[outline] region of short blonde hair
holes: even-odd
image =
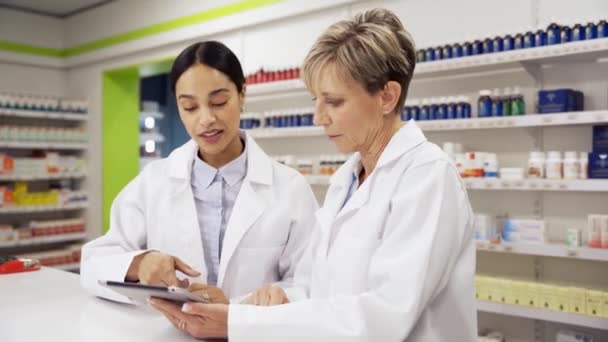
[[[332,65],[340,74],[361,84],[370,94],[374,94],[383,89],[388,81],[394,81],[399,83],[402,89],[395,110],[400,110],[404,104],[415,67],[416,59],[414,42],[397,16],[391,11],[384,9],[373,9],[355,15],[352,19],[342,20],[330,26],[317,40],[309,52],[303,64],[303,79],[308,89],[313,90],[326,66]]]

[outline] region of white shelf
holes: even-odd
[[[589,111],[548,114],[532,114],[520,116],[443,120],[417,121],[416,124],[425,132],[496,129],[534,127],[542,127],[572,125],[599,124],[603,124],[608,123],[608,111],[604,110],[600,111]],[[254,129],[247,131],[255,138],[283,138],[324,136],[322,127],[311,127],[269,128],[262,128]]]
[[[0,148],[19,149],[33,149],[56,150],[84,150],[88,148],[88,143],[72,143],[38,142],[12,142],[0,141]]]
[[[278,81],[249,85],[247,89],[247,97],[254,97],[264,95],[276,94],[280,93],[301,92],[306,91],[305,85],[303,81],[299,79],[294,79],[290,80]]]
[[[27,246],[34,246],[64,242],[80,240],[84,239],[88,236],[83,231],[78,233],[60,234],[55,235],[31,238],[24,240],[20,240],[8,243],[4,242],[0,242],[0,248],[18,247]]]
[[[480,251],[517,254],[540,256],[557,257],[584,260],[603,261],[608,263],[608,249],[604,249],[583,247],[570,247],[563,244],[540,244],[536,245],[530,244],[525,244],[507,243],[503,242],[499,244],[495,244],[487,242],[477,241],[477,250]]]
[[[506,190],[529,191],[567,191],[590,192],[608,192],[608,179],[566,180],[529,179],[519,180],[507,180],[487,178],[465,178],[464,182],[467,188],[471,190]]]
[[[554,311],[524,306],[506,304],[477,300],[477,311],[482,312],[498,314],[510,316],[527,318],[532,319],[574,325],[582,327],[592,328],[604,330],[608,330],[608,318],[595,317],[579,314]]]
[[[75,114],[71,113],[51,112],[36,111],[26,110],[18,110],[1,108],[0,111],[0,116],[7,117],[31,118],[40,119],[44,119],[66,121],[87,121],[88,119],[87,114]]]
[[[46,267],[53,268],[66,271],[78,271],[80,268],[80,263],[69,263],[71,264],[67,264],[48,266],[44,266]]]
[[[161,143],[165,141],[165,137],[159,133],[140,133],[140,146],[144,146],[146,142],[147,141],[152,140],[157,143]]]
[[[246,130],[250,135],[255,138],[282,138],[305,137],[309,137],[322,136],[324,135],[322,127],[310,126],[306,127],[300,127],[278,128],[261,128]]]
[[[29,181],[48,180],[71,179],[76,179],[85,178],[87,174],[81,173],[63,173],[61,174],[35,175],[33,176],[9,175],[0,175],[0,181]]]
[[[602,110],[600,111],[591,111],[545,114],[532,114],[520,116],[514,116],[483,118],[444,120],[418,121],[416,123],[424,132],[463,130],[497,129],[504,128],[537,127],[572,125],[597,124],[608,123],[608,111]]]
[[[88,202],[83,201],[83,202],[65,205],[43,206],[28,206],[12,207],[8,207],[0,208],[0,214],[18,214],[27,213],[46,212],[67,211],[72,210],[83,209],[88,207]]]
[[[596,39],[541,47],[472,56],[421,63],[416,64],[413,81],[428,78],[458,75],[470,73],[493,72],[515,68],[520,68],[525,65],[545,65],[566,62],[596,61],[599,59],[608,57],[608,39]],[[278,81],[260,84],[248,85],[247,102],[269,101],[308,93],[302,80],[297,80]]]
[[[414,80],[431,77],[442,77],[469,73],[490,72],[522,67],[523,64],[544,65],[566,62],[573,62],[596,61],[602,58],[608,57],[608,39],[596,39],[590,40],[540,47],[487,54],[429,62],[417,63],[414,74]]]
[[[608,192],[608,179],[566,180],[527,179],[521,180],[504,180],[493,178],[465,178],[464,182],[467,188],[471,190],[507,190],[530,191],[568,191],[591,192]],[[311,185],[324,186],[329,184],[330,176],[312,175],[313,176],[305,176]]]
[[[147,117],[151,117],[157,120],[163,119],[164,117],[164,113],[160,112],[148,112],[144,111],[140,113],[140,117],[144,118]]]

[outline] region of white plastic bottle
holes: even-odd
[[[580,163],[577,152],[567,151],[569,152],[565,152],[563,163],[563,179],[578,179],[580,172]]]
[[[586,152],[580,152],[580,156],[579,161],[580,165],[579,166],[579,174],[578,178],[581,179],[587,179],[588,177],[588,153]]]
[[[547,153],[546,168],[546,179],[563,179],[562,157],[561,152],[557,151],[551,151]]]
[[[545,156],[544,152],[532,151],[529,156],[527,172],[527,178],[545,178]]]

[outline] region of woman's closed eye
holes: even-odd
[[[227,103],[227,101],[223,101],[225,102],[217,103],[212,103],[211,106],[216,108],[220,108],[226,105]]]
[[[182,107],[184,111],[189,112],[195,111],[198,107],[196,106],[185,106],[183,107]]]
[[[324,102],[329,105],[334,107],[338,107],[342,105],[344,102],[344,100],[342,99],[325,99],[325,101]]]

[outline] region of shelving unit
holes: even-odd
[[[56,105],[64,112],[54,112],[0,108],[0,118],[2,125],[45,128],[34,132],[44,132],[48,129],[51,133],[47,138],[24,135],[22,130],[16,138],[4,137],[0,144],[0,151],[17,160],[21,158],[45,158],[39,151],[52,152],[60,152],[58,163],[64,162],[64,156],[74,157],[78,164],[62,165],[57,166],[80,172],[45,174],[44,162],[35,164],[37,174],[23,175],[18,167],[10,174],[0,174],[1,186],[10,186],[10,182],[28,182],[28,192],[34,193],[43,192],[50,188],[49,181],[62,181],[61,186],[82,194],[87,174],[81,163],[81,159],[85,159],[89,144],[82,135],[72,133],[84,128],[89,119],[88,113],[74,113],[72,108],[85,109],[81,101],[67,102],[56,100]],[[88,202],[84,200],[63,205],[23,206],[12,206],[6,203],[0,208],[0,224],[13,226],[17,230],[28,227],[31,221],[42,222],[84,217]],[[0,253],[3,249],[9,253],[13,253],[17,250],[24,255],[47,250],[51,247],[63,248],[73,242],[84,241],[87,237],[87,232],[80,232],[41,236],[8,242],[0,243]],[[74,264],[55,267],[77,271],[79,265]],[[21,167],[31,167],[23,161]],[[34,96],[29,99],[25,98],[21,100],[31,101]],[[56,164],[56,157],[51,157]]]
[[[86,177],[86,173],[58,173],[60,174],[37,175],[30,176],[16,175],[0,175],[0,181],[39,181],[50,180],[73,179],[80,179]]]
[[[78,241],[86,238],[86,233],[82,232],[83,233],[59,234],[50,236],[46,236],[31,238],[24,240],[20,240],[12,242],[0,242],[0,248],[22,247],[27,246],[36,246],[50,244],[65,242]]]
[[[583,192],[608,192],[608,180],[593,179],[583,180],[558,180],[536,179],[512,180],[505,180],[494,178],[465,178],[464,182],[467,188],[471,190],[494,190],[498,191],[502,190],[529,191],[560,191]],[[331,176],[314,175],[306,176],[309,184],[317,186],[328,186]]]
[[[0,214],[26,214],[30,213],[51,212],[69,211],[73,210],[84,209],[88,207],[88,203],[83,201],[82,203],[77,203],[64,205],[48,206],[30,206],[10,207],[6,207],[0,208]]]
[[[591,111],[548,114],[530,114],[522,116],[502,117],[443,120],[421,121],[415,123],[425,132],[458,131],[535,127],[544,127],[576,125],[604,124],[608,123],[608,111],[603,110],[601,111]],[[257,139],[280,138],[311,137],[318,137],[325,136],[321,127],[307,127],[271,128],[262,128],[249,130],[250,134]]]
[[[0,144],[0,148],[9,149],[42,150],[85,150],[89,147],[87,143],[72,143],[64,142],[66,143],[48,142],[10,142],[2,141]]]
[[[482,312],[498,314],[544,321],[560,323],[584,327],[604,330],[608,330],[608,318],[596,317],[586,315],[553,311],[531,307],[506,304],[484,301],[477,301],[477,311]]]
[[[567,246],[564,244],[540,244],[536,245],[528,244],[503,243],[497,244],[477,241],[477,251],[527,255],[537,256],[565,258],[581,260],[586,260],[608,262],[608,249],[602,249],[583,247],[576,248]]]
[[[0,117],[32,118],[33,119],[39,118],[40,119],[56,120],[63,121],[88,121],[88,116],[84,114],[59,113],[55,112],[32,111],[24,110],[11,110],[0,108]]]

